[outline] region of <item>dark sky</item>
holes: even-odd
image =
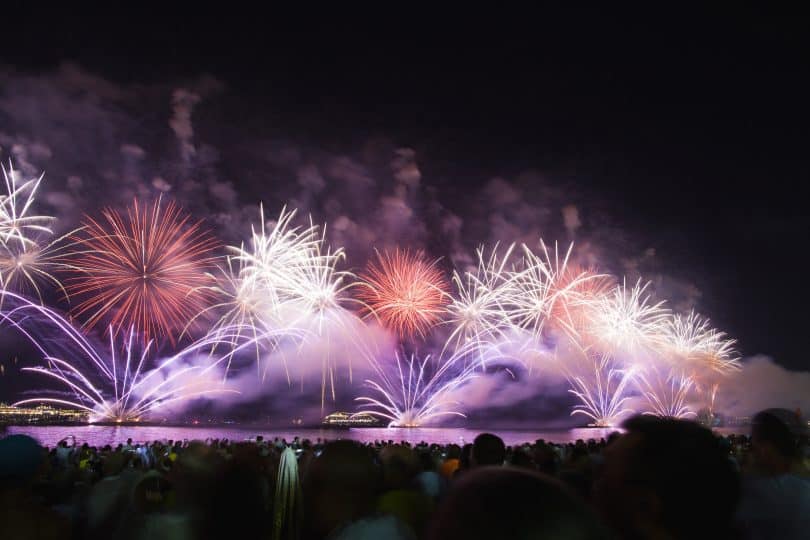
[[[226,82],[231,93],[264,113],[261,121],[248,114],[242,121],[260,133],[264,121],[292,137],[327,149],[382,134],[428,155],[425,166],[450,194],[497,175],[513,175],[527,168],[562,171],[567,179],[600,196],[623,229],[653,247],[668,272],[695,283],[703,293],[701,307],[717,325],[739,339],[743,354],[767,353],[789,368],[810,369],[805,350],[809,294],[805,281],[810,224],[805,197],[808,165],[808,20],[795,14],[774,14],[737,7],[729,11],[622,13],[608,9],[465,15],[413,11],[401,5],[400,12],[367,19],[360,14],[312,21],[313,14],[243,14],[238,18],[141,11],[104,19],[75,15],[6,17],[0,37],[0,62],[23,71],[49,70],[68,59],[115,82],[144,83],[209,73]],[[460,180],[449,172],[461,165],[473,173]]]

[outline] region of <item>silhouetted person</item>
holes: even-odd
[[[382,464],[384,491],[380,496],[377,502],[377,509],[380,514],[386,514],[395,516],[402,522],[408,525],[412,531],[421,536],[428,522],[432,508],[432,502],[429,497],[422,492],[416,480],[421,468],[418,457],[411,448],[401,445],[394,445],[383,448],[378,455]]]
[[[472,466],[472,453],[473,445],[467,442],[461,449],[458,461],[458,466],[454,472],[452,477],[456,477],[470,470]]]
[[[208,539],[239,538],[248,538],[260,531],[269,531],[272,523],[269,505],[270,490],[254,464],[243,459],[235,458],[216,471],[214,481],[207,487],[211,492],[205,499],[199,537]]]
[[[493,465],[503,465],[506,454],[505,444],[501,438],[495,435],[488,433],[482,433],[475,438],[472,448],[470,458],[470,464],[473,468],[482,466]]]
[[[58,539],[70,537],[70,524],[68,520],[40,502],[34,493],[32,487],[44,465],[45,451],[34,439],[25,435],[12,435],[0,440],[0,539]]]
[[[375,509],[375,501],[380,485],[380,471],[373,461],[368,449],[353,441],[340,440],[326,444],[321,455],[310,464],[305,477],[303,487],[305,526],[304,538],[311,539],[325,538],[332,530],[373,514]]]
[[[732,536],[732,522],[739,495],[739,480],[732,463],[722,448],[719,439],[710,431],[693,422],[644,416],[637,416],[626,421],[623,426],[628,432],[608,446],[605,452],[605,463],[601,476],[596,482],[594,496],[604,518],[624,538],[722,539]]]
[[[533,460],[531,455],[521,447],[517,447],[513,451],[509,461],[512,466],[524,468],[532,470],[535,469],[535,464]]]
[[[534,448],[534,461],[538,470],[550,476],[557,476],[559,466],[558,457],[554,449],[543,441],[539,441]]]
[[[803,455],[803,438],[806,430],[796,414],[788,410],[770,409],[759,413],[753,417],[751,435],[751,464],[743,479],[743,494],[737,517],[748,538],[755,539],[766,538],[797,539],[810,537],[810,480],[801,476],[801,459]]]
[[[539,473],[525,470],[490,466],[478,468],[466,474],[453,486],[434,517],[428,536],[432,540],[557,539],[574,540],[609,538],[608,534],[590,510],[557,481]]]

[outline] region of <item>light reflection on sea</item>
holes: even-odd
[[[487,431],[497,434],[510,446],[543,439],[549,442],[561,443],[605,437],[617,429],[581,428],[566,430],[517,430],[450,428],[368,428],[333,429],[280,429],[249,427],[136,426],[108,426],[86,425],[82,426],[9,426],[5,434],[0,430],[0,437],[20,433],[29,435],[45,446],[54,446],[65,437],[74,436],[79,444],[86,442],[92,446],[114,445],[125,442],[129,438],[138,443],[157,440],[199,440],[228,438],[233,441],[253,440],[259,434],[267,439],[282,438],[290,441],[296,436],[314,441],[319,438],[331,440],[338,439],[351,439],[366,443],[380,440],[407,441],[411,443],[426,442],[444,444],[453,443],[460,444],[471,443],[478,434]],[[715,430],[723,434],[745,432],[745,428],[727,428]]]

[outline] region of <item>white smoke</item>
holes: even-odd
[[[790,371],[777,364],[768,356],[758,355],[744,360],[740,371],[730,376],[722,385],[718,394],[717,410],[727,414],[739,416],[750,416],[761,410],[775,407],[779,408],[800,409],[806,416],[810,409],[810,372]]]

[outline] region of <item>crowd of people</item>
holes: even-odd
[[[232,440],[132,442],[98,448],[65,439],[49,450],[23,434],[0,438],[0,538],[177,539],[265,538],[270,539],[461,539],[712,538],[807,538],[810,530],[810,483],[806,429],[797,415],[784,410],[767,410],[754,417],[750,436],[719,436],[694,422],[638,416],[625,421],[622,432],[603,439],[557,445],[543,440],[507,448],[498,436],[484,432],[467,446],[381,441],[366,445],[350,440]]]

